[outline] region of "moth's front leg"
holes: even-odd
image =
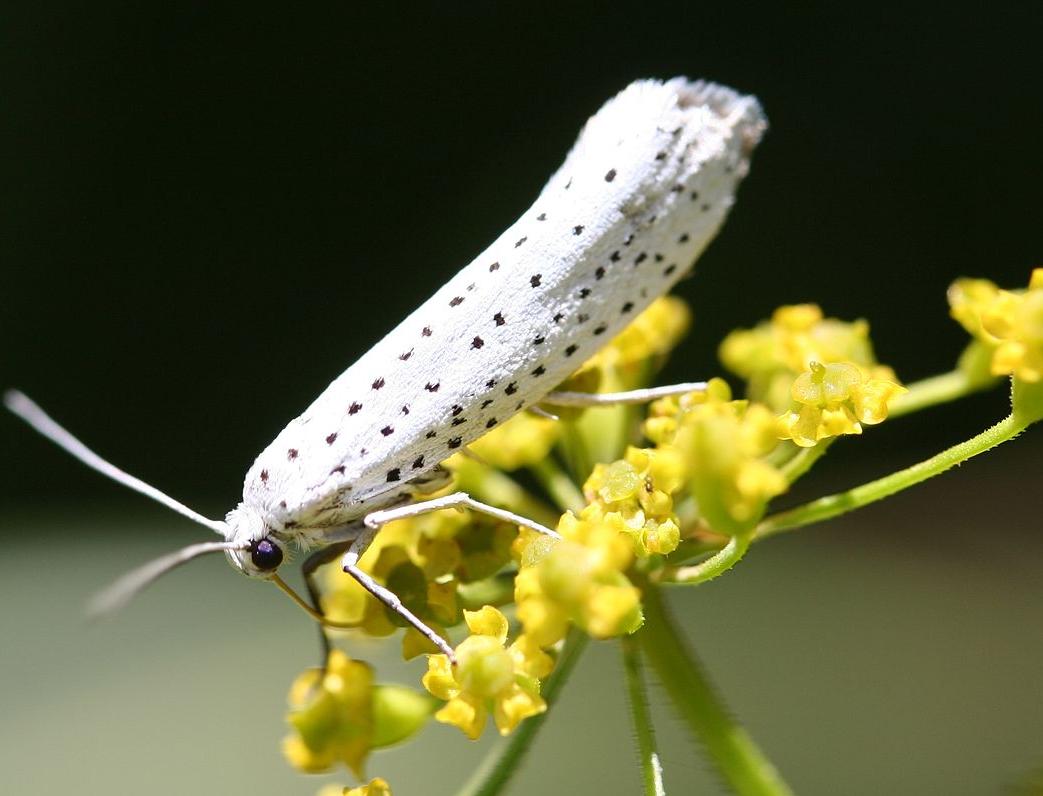
[[[354,542],[351,540],[345,540],[324,547],[310,554],[302,564],[302,573],[311,603],[316,612],[321,616],[325,616],[321,602],[321,593],[314,576],[319,567],[331,562],[345,553]],[[325,625],[319,621],[320,644],[322,653],[320,667],[324,672],[332,646],[332,643]]]
[[[358,566],[358,561],[376,534],[376,529],[372,527],[353,541],[342,559],[343,570],[350,575],[379,601],[404,619],[448,657],[449,661],[455,665],[456,661],[453,649],[441,636],[405,607],[398,596],[375,580]]]

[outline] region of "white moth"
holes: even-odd
[[[634,82],[588,121],[571,152],[531,207],[487,249],[338,378],[260,454],[246,476],[242,502],[220,522],[207,519],[97,457],[17,391],[5,395],[6,406],[84,462],[218,532],[225,541],[192,545],[130,573],[101,595],[98,605],[103,611],[119,605],[160,574],[202,553],[223,550],[233,566],[249,576],[272,579],[322,622],[275,574],[290,541],[313,553],[305,564],[306,574],[343,553],[343,568],[451,656],[453,650],[356,564],[382,523],[430,510],[465,505],[556,537],[553,531],[460,494],[417,503],[415,498],[448,482],[440,462],[513,415],[534,405],[638,400],[699,387],[691,384],[611,396],[553,393],[556,386],[688,271],[722,224],[767,123],[756,100],[721,86],[679,79]]]

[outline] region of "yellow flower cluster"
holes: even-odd
[[[680,540],[679,524],[674,511],[673,495],[684,485],[683,463],[677,451],[671,448],[655,449],[642,449],[630,447],[622,459],[606,465],[597,464],[584,486],[584,495],[591,507],[597,508],[602,517],[602,521],[618,526],[621,520],[621,530],[632,538],[636,554],[642,556],[653,554],[668,554],[676,548]]]
[[[290,763],[300,770],[311,773],[327,771],[339,762],[347,765],[358,778],[362,776],[364,763],[371,750],[395,744],[415,733],[429,717],[431,706],[428,698],[400,686],[374,685],[372,671],[367,664],[353,660],[338,649],[329,655],[325,669],[309,669],[298,676],[291,686],[288,699],[291,710],[287,718],[294,732],[283,741],[283,751]]]
[[[869,377],[862,369],[851,363],[843,362],[825,364],[812,362],[809,370],[797,377],[791,386],[792,408],[779,418],[779,436],[792,441],[802,447],[812,447],[823,439],[844,434],[861,434],[863,423],[870,425],[879,423],[886,419],[890,401],[908,391],[893,381]]]
[[[1027,290],[1007,291],[986,280],[960,279],[949,288],[948,296],[952,316],[973,336],[991,348],[991,371],[993,375],[1010,375],[1029,383],[1043,382],[1043,268],[1036,268],[1032,273]]]
[[[408,608],[444,637],[444,628],[457,624],[462,618],[457,593],[458,586],[491,576],[511,560],[511,544],[518,533],[514,526],[469,512],[441,511],[393,522],[385,525],[359,563],[362,568],[397,594]],[[353,579],[346,577],[337,567],[329,567],[325,574],[322,602],[326,616],[335,622],[349,624],[374,637],[388,636],[405,624]],[[406,627],[402,642],[403,656],[407,659],[436,650],[428,640],[411,627]]]
[[[428,670],[423,679],[423,684],[432,695],[447,702],[435,715],[436,720],[456,726],[472,739],[477,739],[485,727],[490,711],[501,734],[507,735],[525,718],[546,711],[546,704],[540,696],[540,678],[545,677],[553,667],[553,660],[528,638],[524,634],[507,648],[508,622],[501,612],[489,606],[475,612],[465,611],[464,616],[471,634],[454,649],[457,663],[454,668],[444,654],[431,655],[428,659]]]
[[[563,638],[571,622],[595,638],[606,638],[633,632],[641,625],[640,593],[623,574],[633,561],[634,547],[631,531],[618,511],[606,513],[602,504],[593,504],[585,508],[578,516],[569,511],[561,517],[557,528],[563,539],[551,545],[527,533],[522,536],[522,565],[515,579],[515,600],[518,618],[527,636],[539,647],[548,648]]]
[[[725,367],[748,381],[747,397],[764,403],[778,412],[784,410],[790,405],[790,387],[795,376],[808,370],[813,362],[829,363],[847,361],[867,369],[874,378],[894,379],[891,369],[877,365],[869,335],[869,324],[864,320],[849,322],[824,317],[821,309],[812,303],[779,307],[769,321],[758,324],[755,328],[738,330],[728,335],[719,348],[719,356]]]
[[[699,517],[714,532],[732,535],[750,530],[761,517],[769,500],[785,491],[788,485],[783,475],[764,459],[778,444],[775,416],[766,406],[745,401],[729,401],[726,385],[716,385],[706,400],[682,402],[675,417],[676,430],[672,432],[673,443],[681,453],[687,469],[688,488],[696,502]],[[665,411],[661,405],[657,411]]]

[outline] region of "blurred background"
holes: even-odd
[[[0,385],[20,386],[103,455],[213,517],[235,506],[250,461],[319,391],[524,210],[562,159],[585,119],[633,78],[684,75],[714,79],[760,97],[772,124],[728,224],[679,293],[691,302],[697,322],[662,380],[717,375],[715,348],[728,329],[751,325],[785,302],[818,301],[831,316],[869,319],[879,356],[907,382],[951,368],[966,336],[948,317],[944,289],[958,275],[986,276],[1006,286],[1023,285],[1041,258],[1043,101],[1038,52],[1043,16],[1037,4],[1007,3],[985,15],[974,3],[899,6],[649,3],[410,4],[406,7],[96,3],[9,4],[0,33]],[[858,515],[763,544],[730,576],[676,598],[685,626],[732,706],[799,794],[1001,793],[1043,762],[1043,467],[1040,429],[987,457]],[[83,597],[129,566],[205,534],[90,472],[10,418],[0,418],[1,506],[0,790],[9,793],[312,794],[323,780],[294,774],[279,754],[284,694],[293,675],[315,659],[313,628],[276,590],[236,577],[221,560],[201,561],[162,582],[112,623],[84,625]],[[589,651],[512,792],[633,793],[640,787],[614,646]],[[905,466],[1000,420],[1008,398],[999,390],[881,427],[838,445],[802,491],[818,495]],[[374,756],[369,769],[390,779],[397,795],[451,793],[483,753],[452,729],[431,726],[411,746]],[[656,703],[669,793],[721,792],[662,700]],[[390,679],[414,680],[418,670],[377,649],[352,648]]]

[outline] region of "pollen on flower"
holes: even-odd
[[[508,621],[501,612],[488,605],[477,612],[464,611],[465,620],[471,633],[455,650],[457,665],[453,667],[445,655],[433,655],[428,658],[428,670],[421,682],[432,695],[447,702],[434,716],[439,721],[456,726],[470,738],[477,739],[481,734],[491,713],[498,730],[504,735],[510,733],[523,719],[546,710],[546,704],[540,696],[538,672],[548,671],[546,654],[530,640],[519,640],[507,648]]]
[[[823,439],[844,434],[861,434],[863,423],[870,425],[879,423],[886,419],[890,402],[908,390],[892,381],[874,378],[852,363],[832,363],[825,365],[813,361],[809,370],[799,376],[791,386],[792,408],[779,418],[779,437],[790,440],[803,447],[811,447]]]

